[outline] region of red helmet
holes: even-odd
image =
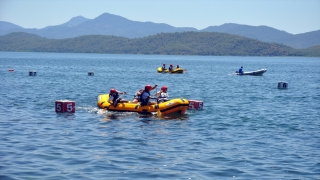
[[[112,88],[110,91],[110,93],[116,93],[117,92],[116,89]]]
[[[167,86],[162,86],[161,89],[163,91],[167,91],[168,87],[167,89]]]
[[[172,66],[172,64],[169,65]]]
[[[145,86],[145,90],[146,90],[150,91],[152,88],[152,86],[148,84],[148,85]]]

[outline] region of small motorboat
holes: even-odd
[[[266,69],[262,69],[254,71],[243,72],[243,74],[238,73],[238,72],[237,70],[235,74],[238,75],[249,75],[260,76],[268,70]]]
[[[170,71],[167,69],[163,70],[162,67],[159,67],[157,70],[158,73],[183,73],[184,71],[185,70],[181,68],[177,68],[171,71]]]
[[[145,114],[150,114],[155,113],[163,115],[172,114],[172,113],[185,114],[185,113],[189,106],[189,103],[187,99],[177,98],[164,102],[160,103],[152,102],[151,104],[142,106],[141,107],[140,103],[132,103],[131,101],[125,100],[121,100],[115,107],[110,103],[108,102],[109,96],[109,94],[100,94],[97,99],[97,106],[100,108],[105,109],[110,111],[129,112],[135,112]]]

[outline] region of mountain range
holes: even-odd
[[[128,38],[140,38],[163,33],[186,32],[215,32],[224,33],[246,37],[265,42],[273,42],[283,44],[298,49],[306,48],[320,44],[320,30],[295,35],[267,26],[253,26],[230,23],[224,24],[220,26],[210,26],[201,30],[191,27],[175,27],[164,23],[142,22],[130,20],[120,16],[107,13],[105,13],[93,19],[89,19],[79,16],[73,18],[67,22],[60,25],[50,26],[41,29],[31,28],[24,28],[9,22],[0,21],[0,36],[16,32],[23,32],[51,39],[60,39],[73,38],[86,35],[103,35],[116,36]]]

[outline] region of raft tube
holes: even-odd
[[[121,100],[117,105],[116,107],[115,107],[108,102],[109,96],[109,94],[100,94],[97,99],[97,106],[100,108],[105,109],[110,111],[127,112],[135,112],[144,114],[148,114],[155,113],[159,110],[161,113],[161,115],[165,115],[175,113],[181,114],[185,114],[186,110],[188,109],[189,103],[187,99],[178,98],[157,104],[156,102],[152,102],[151,104],[143,106],[140,105],[140,103],[133,103],[130,101],[125,100]]]
[[[163,70],[162,67],[159,67],[157,70],[158,73],[182,73],[185,71],[181,68],[177,68],[171,71],[167,70],[169,69]]]

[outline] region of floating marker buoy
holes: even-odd
[[[203,105],[204,105],[203,101],[197,100],[189,100],[188,99],[189,103],[188,109],[191,110],[202,110],[203,109]]]
[[[88,76],[94,76],[94,72],[88,72]]]
[[[55,111],[58,113],[66,113],[64,112],[71,113],[75,113],[75,103],[74,101],[66,100],[56,100],[55,105]]]
[[[288,83],[286,82],[280,81],[282,82],[278,82],[278,89],[287,89],[288,87]]]
[[[35,71],[29,71],[29,76],[36,76],[37,74],[37,72]]]

